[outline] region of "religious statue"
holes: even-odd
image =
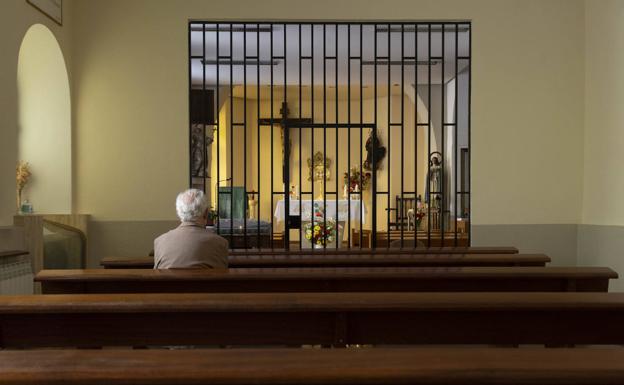
[[[265,118],[259,119],[258,124],[272,126],[276,124],[280,124],[280,135],[281,141],[282,159],[283,181],[286,182],[289,171],[290,155],[291,154],[292,142],[290,139],[286,140],[286,130],[293,127],[304,127],[313,123],[311,118],[289,118],[290,111],[287,102],[283,101],[280,111],[280,117],[274,118]]]
[[[330,179],[330,172],[331,160],[324,157],[322,152],[318,151],[313,157],[312,159],[308,158],[307,163],[309,171],[308,181],[321,181]]]
[[[431,154],[430,160],[428,177],[429,189],[429,193],[441,193],[442,167],[440,159],[441,154],[439,152],[435,152]]]
[[[372,171],[373,161],[373,155],[375,162],[375,172],[379,167],[379,166],[386,154],[386,148],[380,145],[380,142],[377,136],[373,135],[373,131],[372,129],[367,140],[365,146],[367,152],[366,159],[363,164],[364,170]]]
[[[213,136],[214,130],[206,126],[206,132],[204,137],[204,125],[202,124],[193,123],[192,126],[191,145],[192,161],[192,175],[195,177],[207,177],[207,170],[210,166],[208,163],[208,147],[213,141]]]

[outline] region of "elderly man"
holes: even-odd
[[[190,189],[178,194],[176,201],[176,210],[181,223],[178,227],[156,238],[154,244],[154,269],[183,268],[227,268],[228,244],[227,240],[205,228],[207,222],[208,206],[206,198],[202,191],[195,189]]]

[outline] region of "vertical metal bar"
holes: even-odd
[[[233,193],[234,181],[234,156],[233,158],[234,149],[233,145],[234,139],[234,130],[233,119],[234,115],[233,90],[233,64],[231,62],[230,64],[230,112],[230,179],[230,239],[232,244],[234,243],[233,230],[233,209],[234,197]],[[233,60],[234,53],[233,36],[233,23],[229,24],[230,29],[229,33],[230,41],[230,56]]]
[[[338,108],[339,110],[338,101],[338,65],[339,45],[338,35],[339,25],[337,24],[333,27],[335,27],[335,98],[335,140],[336,176],[335,200],[336,204],[336,225],[335,229],[336,233],[336,248],[342,245],[342,238],[338,238],[340,234],[339,227],[340,220],[339,215],[339,205],[340,201],[339,190],[339,161],[338,150],[339,144],[338,121],[339,117]]]
[[[439,194],[440,198],[440,228],[441,246],[445,246],[444,234],[445,232],[445,205],[446,201],[445,188],[445,168],[446,158],[445,139],[446,127],[445,123],[446,109],[445,111],[446,105],[445,100],[446,96],[445,87],[446,89],[445,76],[445,24],[441,24],[441,55],[442,59],[441,64],[441,123],[440,127],[441,129],[441,144],[440,151],[441,155],[440,189]]]
[[[287,167],[282,167],[283,173],[284,187],[283,187],[285,206],[285,227],[284,242],[286,251],[290,249],[290,178],[290,128],[287,122],[287,115],[286,111],[287,107],[287,30],[287,25],[284,24],[283,38],[284,76],[283,107],[284,109],[282,117],[283,143],[284,151],[282,163]]]
[[[348,126],[347,131],[347,174],[348,178],[347,187],[347,228],[348,238],[347,247],[351,249],[351,221],[350,217],[351,211],[351,171],[350,173],[351,163],[350,159],[351,155],[351,32],[351,24],[347,24],[347,67],[347,122]]]
[[[419,130],[418,121],[418,45],[418,24],[414,24],[414,29],[414,104],[414,185],[415,201],[416,207],[415,207],[414,230],[414,248],[418,247],[418,227],[416,222],[416,218],[418,205],[418,128]]]
[[[387,199],[387,240],[387,248],[390,248],[390,244],[391,240],[390,233],[391,193],[391,150],[390,148],[392,123],[391,104],[392,95],[391,84],[391,76],[392,72],[391,67],[391,25],[388,23],[387,53],[388,57],[387,64],[387,86],[388,90],[387,103],[387,115],[388,119],[387,132],[388,139],[387,140],[387,193],[386,197]]]
[[[324,229],[326,229],[327,225],[327,192],[326,175],[325,175],[327,166],[326,161],[326,157],[327,145],[326,141],[327,135],[326,131],[327,129],[327,95],[326,72],[327,62],[326,39],[326,24],[323,22],[323,207],[324,213],[323,217]],[[323,246],[324,251],[327,245],[325,240]]]
[[[468,31],[469,35],[469,52],[468,56],[469,60],[468,83],[468,179],[468,224],[467,228],[468,238],[468,246],[472,245],[471,244],[472,208],[471,204],[472,202],[471,195],[472,197],[471,172],[472,149],[471,142],[471,113],[472,79],[472,25],[470,22]]]
[[[189,21],[188,28],[188,53],[189,57],[188,76],[189,87],[188,96],[188,103],[189,123],[188,127],[189,131],[188,133],[189,163],[188,165],[189,169],[189,189],[193,184],[193,178],[192,139],[193,134],[192,111],[192,91],[193,87],[192,74],[192,58],[192,25]]]
[[[302,199],[301,192],[303,191],[302,180],[302,143],[303,139],[302,134],[302,127],[300,124],[299,127],[299,175],[298,179],[300,194],[298,198],[299,202],[299,249],[301,250],[303,247],[303,242],[302,223],[301,219],[302,207]],[[298,26],[298,32],[299,70],[299,99],[298,108],[299,112],[298,116],[301,122],[302,116],[302,39],[301,35],[302,31],[302,26],[300,23]]]
[[[377,28],[377,24],[374,24],[374,82],[374,127],[371,134],[372,146],[371,156],[372,180],[372,208],[373,212],[372,219],[372,229],[371,233],[372,239],[372,247],[376,249],[377,243],[377,214],[376,210],[377,204],[376,170],[374,145],[376,140],[377,118]]]
[[[274,189],[274,142],[274,129],[273,125],[274,121],[273,102],[274,92],[274,70],[272,65],[269,65],[270,71],[270,124],[269,126],[271,131],[270,134],[270,167],[271,173],[270,177],[271,191],[270,199],[271,201],[270,212],[272,213],[273,209]],[[274,62],[273,61],[273,23],[270,24],[270,63]],[[274,225],[274,217],[271,213],[271,233],[273,233]],[[273,239],[273,235],[271,235],[271,248],[274,249]],[[286,217],[290,214],[286,211],[285,215]]]
[[[217,212],[220,216],[220,194],[219,190],[220,180],[220,134],[221,130],[220,123],[220,102],[219,98],[220,84],[220,65],[218,59],[220,55],[220,24],[216,23],[216,56],[217,60],[216,69],[216,104],[217,142],[217,178],[215,186],[216,194],[215,200]],[[220,234],[220,221],[217,217],[217,234]]]
[[[260,169],[261,159],[260,155],[261,149],[260,143],[261,139],[260,112],[261,89],[260,68],[260,24],[256,24],[256,55],[258,59],[256,66],[257,86],[256,104],[257,134],[256,142],[257,148],[257,189],[258,187],[257,196],[257,202],[256,204],[258,208],[257,217],[257,246],[260,250],[262,247],[260,231],[261,209],[260,191],[261,175],[261,167]],[[271,239],[273,230],[271,227],[271,233],[268,238]]]
[[[363,246],[363,214],[364,216],[363,207],[364,204],[363,199],[363,176],[364,172],[363,165],[363,115],[363,68],[362,64],[363,60],[363,26],[361,23],[359,26],[359,87],[359,98],[360,96],[359,105],[359,120],[360,124],[359,135],[359,163],[358,168],[360,172],[359,190],[359,215],[360,219],[359,228],[359,244],[361,250]]]
[[[428,126],[428,137],[427,166],[426,188],[428,199],[428,216],[427,247],[431,247],[431,214],[432,202],[435,200],[431,193],[430,184],[431,164],[430,160],[431,156],[431,125],[432,121],[431,116],[431,23],[428,23],[428,54],[427,58],[428,74],[428,110],[427,114],[428,118],[427,120]]]
[[[202,83],[201,102],[202,100],[200,111],[201,109],[202,123],[202,160],[203,168],[201,176],[203,180],[202,189],[206,193],[205,183],[207,175],[207,158],[206,135],[206,124],[207,114],[205,113],[206,105],[205,94],[206,96],[206,70],[205,65],[202,64]],[[202,23],[202,58],[206,58],[205,39],[205,23]]]
[[[458,120],[458,88],[459,84],[458,73],[458,33],[459,25],[457,22],[455,25],[455,91],[454,99],[455,97],[454,106],[454,151],[453,155],[454,163],[454,169],[453,169],[455,180],[454,184],[455,188],[454,201],[455,216],[454,227],[454,246],[458,247],[458,233],[457,229],[458,217],[458,193],[460,190],[458,182],[458,130],[459,121]]]
[[[244,131],[243,136],[243,144],[244,148],[243,157],[244,157],[243,164],[244,176],[243,174],[244,184],[244,197],[245,199],[244,206],[246,206],[248,201],[247,196],[247,74],[247,29],[247,24],[243,24],[243,71],[243,85],[244,89],[243,92],[244,96],[243,101],[243,127]],[[243,221],[244,223],[243,228],[244,232],[243,236],[244,242],[244,247],[246,250],[248,246],[247,215],[244,209]]]
[[[311,116],[314,120],[314,61],[315,54],[314,39],[314,29],[315,24],[310,23],[311,35],[311,61],[310,59],[311,67],[311,111]],[[312,228],[313,230],[315,225],[314,206],[314,178],[315,174],[313,168],[311,171],[311,214],[310,219]],[[314,160],[314,134],[315,128],[310,126],[311,134],[311,145],[310,158]],[[310,242],[310,246],[314,252],[314,244],[313,237],[311,237]],[[301,212],[303,212],[303,208],[301,208]]]
[[[401,248],[405,247],[404,246],[404,228],[403,224],[404,198],[404,170],[405,166],[404,151],[404,84],[404,35],[405,31],[404,24],[401,24],[401,84],[401,91],[400,89],[401,102],[400,106],[401,112],[401,167],[401,207],[399,208],[401,213]]]

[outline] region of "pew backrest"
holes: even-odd
[[[310,344],[333,345],[358,344],[541,344],[559,345],[580,344],[624,344],[624,293],[315,293],[175,294],[117,294],[8,296],[0,297],[0,348],[64,347],[179,345],[293,345]]]
[[[247,268],[219,270],[199,269],[177,270],[132,269],[124,270],[117,269],[63,270],[43,270],[36,275],[35,281],[40,283],[44,294],[116,293],[233,292],[395,292],[452,291],[518,291],[523,292],[570,291],[608,292],[609,280],[619,277],[612,269],[601,267],[461,267],[425,268],[397,267],[391,268],[375,267],[371,268]]]
[[[279,383],[316,385],[373,384],[381,385],[402,384],[447,384],[464,385],[485,384],[496,385],[509,384],[526,385],[530,384],[555,385],[624,384],[624,349],[576,349],[430,348],[426,349],[412,348],[393,349],[376,348],[372,349],[261,349],[129,350],[62,350],[0,351],[0,385],[55,385],[59,384],[70,385],[98,384],[117,385],[137,384],[146,385],[177,384],[181,385],[200,384],[226,385],[239,384],[273,385]]]

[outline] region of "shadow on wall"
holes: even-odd
[[[18,159],[29,162],[34,176],[24,190],[23,199],[28,199],[33,205],[36,212],[58,214],[71,212],[72,194],[71,103],[69,81],[64,57],[57,40],[51,31],[43,24],[35,24],[28,29],[22,41],[19,52],[17,76],[18,104]]]
[[[89,236],[89,241],[87,263],[87,268],[98,268],[100,261],[103,257],[134,257],[147,256],[153,248],[153,242],[156,237],[178,226],[180,221],[171,220],[173,221],[90,221],[88,230]]]

